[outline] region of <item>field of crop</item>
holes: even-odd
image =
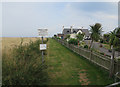
[[[18,45],[22,42],[20,41],[23,40],[23,44],[26,44],[30,42],[31,41],[36,41],[38,39],[34,37],[33,38],[29,38],[25,37],[27,38],[14,37],[2,37],[4,38],[0,38],[0,39],[2,42],[2,50],[7,49],[13,48],[13,47]]]

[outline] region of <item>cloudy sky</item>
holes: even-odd
[[[38,32],[37,29],[40,28],[47,28],[49,31],[49,36],[52,36],[57,33],[61,33],[62,31],[62,26],[69,27],[72,25],[74,26],[72,27],[79,27],[90,28],[89,25],[92,25],[96,23],[101,23],[103,28],[104,33],[107,32],[111,31],[116,27],[118,26],[118,3],[116,2],[3,2],[2,5],[2,28],[3,26],[2,35],[5,37],[34,37],[38,36]]]

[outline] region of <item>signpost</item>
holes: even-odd
[[[38,33],[39,35],[42,39],[42,44],[40,44],[40,49],[42,52],[42,65],[44,61],[44,57],[43,50],[46,50],[47,49],[47,45],[45,44],[43,44],[43,36],[47,36],[48,34],[48,29],[38,29]]]
[[[43,36],[41,37],[46,36],[48,35],[48,29],[38,29],[39,36]]]
[[[45,44],[40,44],[40,50],[46,50],[47,49],[47,45]]]

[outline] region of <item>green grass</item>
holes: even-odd
[[[110,49],[110,48],[109,44],[103,44],[106,49]]]
[[[48,55],[46,59],[48,66],[48,74],[50,78],[49,86],[50,85],[85,85],[83,84],[90,85],[107,85],[112,83],[112,80],[108,78],[108,73],[107,73],[103,71],[99,68],[94,65],[84,58],[73,52],[60,44],[54,40],[52,39],[50,39],[48,43],[48,49],[47,51]]]

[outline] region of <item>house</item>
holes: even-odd
[[[88,30],[89,29],[85,29],[81,28],[83,29],[79,28],[73,28],[72,26],[69,28],[64,28],[64,25],[63,28],[62,34],[64,34],[64,37],[69,34],[70,34],[70,38],[76,38],[76,35],[80,33],[83,34],[84,34],[83,40],[84,39],[85,40],[90,39],[90,34]]]
[[[59,34],[61,33],[57,34],[57,38],[58,37],[62,39],[64,39],[64,34]]]

